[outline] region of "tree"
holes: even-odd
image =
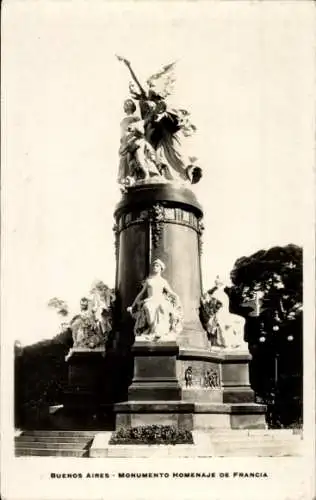
[[[72,344],[72,339],[71,330],[58,334],[53,338],[48,340],[44,340],[22,348],[16,341],[15,346],[15,422],[16,426],[40,425],[37,420],[40,410],[46,408],[52,404],[62,404],[63,392],[67,382],[67,366],[64,359]]]
[[[283,247],[278,246],[267,250],[261,250],[248,257],[242,257],[237,260],[231,273],[232,286],[229,291],[232,310],[246,318],[245,338],[249,344],[249,348],[253,358],[250,367],[251,384],[256,393],[267,403],[273,403],[273,425],[289,425],[301,417],[302,397],[302,302],[303,288],[302,249],[296,245],[290,244]],[[259,310],[255,311],[255,307],[259,302]]]
[[[55,298],[50,299],[48,303],[48,307],[55,309],[56,309],[57,313],[63,317],[69,316],[68,315],[68,307],[67,303],[63,300],[57,297],[53,297]]]
[[[250,315],[254,308],[253,304],[255,299],[256,293],[261,292],[262,297],[260,301],[260,318],[265,321],[267,327],[271,327],[274,322],[281,322],[283,326],[301,317],[302,311],[302,296],[303,292],[302,273],[302,249],[296,245],[290,244],[284,247],[274,247],[268,250],[261,250],[248,257],[242,257],[237,260],[231,273],[231,278],[233,286],[230,290],[231,305],[234,310],[246,318]]]

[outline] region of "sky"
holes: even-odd
[[[17,339],[25,345],[57,334],[60,321],[55,312],[48,309],[47,302],[56,295],[69,303],[71,311],[77,311],[80,297],[88,292],[93,281],[98,278],[113,287],[115,273],[113,211],[121,196],[116,181],[118,166],[119,124],[123,116],[122,105],[128,94],[129,76],[125,67],[116,60],[115,53],[129,58],[141,82],[170,61],[177,60],[176,73],[177,81],[172,103],[189,109],[198,131],[191,145],[203,169],[203,178],[193,189],[203,207],[205,228],[202,263],[204,289],[212,287],[216,274],[227,277],[237,258],[271,246],[292,243],[304,246],[310,236],[310,217],[313,197],[314,91],[314,21],[309,2],[168,2],[168,10],[159,2],[51,1],[13,1],[3,4],[2,16],[2,311],[5,328],[4,343]]]

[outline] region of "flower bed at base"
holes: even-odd
[[[113,433],[108,444],[112,445],[133,444],[131,445],[140,444],[138,445],[151,444],[153,445],[158,444],[168,445],[185,444],[193,444],[193,435],[190,431],[173,426],[159,425],[152,425],[148,426],[142,426],[125,429],[121,429]]]

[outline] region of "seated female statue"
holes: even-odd
[[[141,336],[147,340],[157,340],[163,338],[170,340],[174,338],[182,329],[182,308],[178,296],[172,290],[169,284],[161,275],[165,268],[164,264],[160,259],[156,259],[153,263],[151,272],[145,282],[141,291],[136,297],[132,305],[127,309],[135,320],[134,332],[137,337]]]

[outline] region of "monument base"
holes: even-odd
[[[114,411],[116,414],[116,430],[123,428],[152,425],[170,425],[189,430],[193,429],[193,422],[194,404],[181,401],[142,401],[127,401],[129,402],[119,403],[114,406]]]
[[[114,410],[116,417],[116,430],[122,428],[149,425],[174,425],[188,430],[199,429],[266,429],[265,416],[266,406],[254,404],[254,395],[249,382],[249,363],[251,356],[248,352],[221,350],[214,352],[201,349],[180,348],[176,342],[144,342],[137,340],[132,349],[134,356],[134,378],[128,394],[128,401],[114,405]]]
[[[174,426],[188,430],[194,430],[201,429],[205,430],[216,429],[266,429],[265,416],[265,406],[252,403],[231,404],[211,403],[190,403],[183,401],[148,401],[144,402],[134,401],[127,401],[129,402],[119,403],[114,406],[114,411],[116,415],[115,426],[116,431],[117,429],[151,425],[169,425]]]

